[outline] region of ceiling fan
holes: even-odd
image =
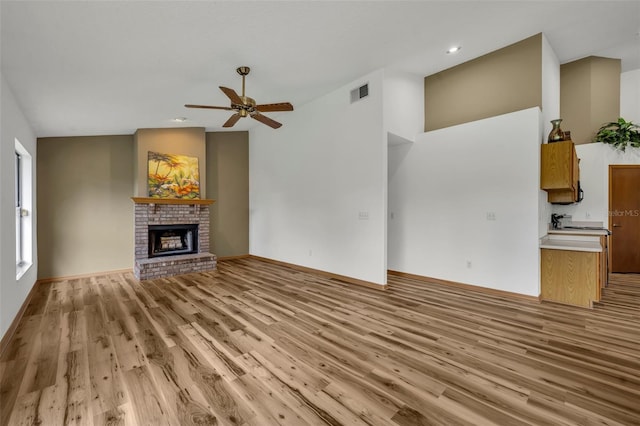
[[[250,68],[246,66],[241,66],[236,70],[242,77],[242,96],[240,96],[232,89],[226,87],[220,86],[220,88],[231,101],[231,107],[229,107],[186,104],[185,107],[191,108],[217,109],[222,110],[237,111],[223,125],[223,127],[233,127],[239,119],[248,116],[269,126],[275,129],[279,128],[282,124],[262,114],[264,112],[293,111],[292,103],[286,102],[256,105],[255,99],[245,96],[245,76],[249,74]]]

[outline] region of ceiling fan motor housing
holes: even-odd
[[[237,73],[243,76],[244,76],[248,75],[250,71],[250,67],[246,66],[242,66],[237,68]]]

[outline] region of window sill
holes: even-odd
[[[32,263],[28,262],[26,262],[16,266],[16,280],[19,280],[29,269],[32,265]]]

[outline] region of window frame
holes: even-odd
[[[15,185],[14,189],[16,222],[16,280],[20,279],[32,265],[34,256],[33,252],[34,248],[33,236],[34,228],[32,211],[33,207],[34,185],[33,172],[33,158],[31,155],[17,139],[15,139],[15,177]]]

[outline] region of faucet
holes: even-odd
[[[560,219],[565,217],[565,215],[561,214],[555,214],[555,213],[551,215],[551,221],[553,230],[554,229],[558,229],[558,228],[560,224]]]

